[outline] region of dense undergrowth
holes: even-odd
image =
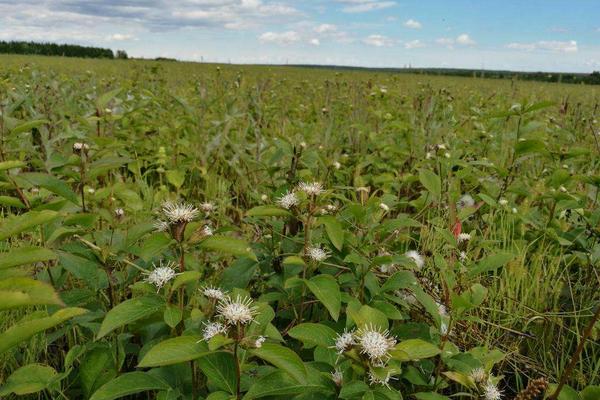
[[[0,310],[0,395],[48,399],[191,398],[399,399],[439,400],[451,398],[512,399],[531,382],[529,391],[518,399],[552,394],[562,376],[561,399],[600,399],[600,324],[590,325],[599,305],[600,215],[598,204],[600,137],[598,90],[587,87],[359,72],[124,61],[61,60],[52,58],[0,57]],[[567,366],[576,353],[574,368]]]

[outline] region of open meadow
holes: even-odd
[[[592,86],[345,70],[128,60],[99,60],[0,55],[0,398],[53,399],[284,399],[531,400],[551,397],[560,383],[560,400],[600,400],[600,107],[600,86]]]

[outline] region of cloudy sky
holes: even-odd
[[[589,72],[600,69],[600,0],[295,0],[0,0],[0,40],[30,40],[93,45],[126,50],[131,56],[154,57],[161,56],[189,60],[243,63],[298,63],[347,65],[381,67],[460,67],[498,69]]]

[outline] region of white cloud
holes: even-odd
[[[300,36],[297,32],[293,31],[287,31],[279,33],[273,32],[266,32],[260,35],[258,39],[263,43],[274,43],[280,45],[288,45],[292,43],[300,41]]]
[[[371,46],[380,47],[389,46],[393,45],[393,40],[385,36],[377,34],[373,34],[363,39],[363,43],[364,43]]]
[[[310,40],[309,43],[314,46],[319,46],[320,44],[320,40],[318,38],[314,38]]]
[[[116,33],[107,37],[107,40],[112,41],[121,41],[136,40],[135,36],[128,34],[124,34]]]
[[[527,51],[542,50],[556,52],[573,53],[578,51],[578,46],[576,40],[572,40],[568,41],[541,41],[529,43],[525,43],[515,42],[507,44],[506,47],[510,49],[520,50]]]
[[[476,43],[468,34],[464,33],[462,34],[460,34],[456,39],[456,43],[460,45],[471,46],[476,44]]]
[[[422,28],[422,24],[418,21],[412,19],[408,19],[404,24],[405,27],[413,29],[420,29]]]
[[[320,34],[335,32],[337,31],[337,26],[332,24],[322,24],[314,28],[314,31]]]
[[[366,12],[388,8],[396,5],[395,1],[366,0],[365,0],[336,0],[340,3],[346,4],[346,6],[342,8],[342,11],[348,13],[357,13]]]
[[[454,46],[454,39],[445,37],[440,38],[436,39],[436,43],[449,48],[453,48]]]
[[[413,49],[425,47],[425,44],[419,40],[411,40],[413,41],[406,42],[403,46],[407,49]]]

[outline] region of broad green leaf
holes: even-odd
[[[12,207],[17,208],[21,208],[19,209],[25,208],[25,206],[20,199],[10,196],[0,196],[0,206]]]
[[[439,348],[433,344],[432,344],[421,339],[408,339],[397,344],[390,352],[392,358],[401,361],[405,361],[418,360],[435,356],[441,352]]]
[[[600,399],[600,386],[587,386],[587,387],[583,389],[580,393],[581,400],[595,400]]]
[[[27,181],[32,184],[46,189],[54,193],[75,204],[79,204],[79,199],[77,195],[66,182],[52,175],[43,173],[31,172],[29,173],[24,173],[19,175],[19,178]]]
[[[2,225],[0,227],[0,241],[29,230],[35,227],[49,222],[58,217],[58,213],[51,210],[45,210],[41,211],[31,211],[17,216],[13,216],[2,221]]]
[[[271,206],[265,205],[267,206],[257,206],[247,211],[247,216],[254,217],[272,217],[270,216],[283,217],[290,216],[291,214],[290,212],[284,209],[275,206]]]
[[[528,140],[520,141],[516,144],[515,149],[515,156],[521,156],[526,154],[537,153],[543,154],[547,153],[547,151],[544,143],[538,140]]]
[[[310,389],[313,385],[312,381],[307,384],[299,383],[286,373],[278,370],[264,376],[255,382],[243,398],[243,400],[250,400],[264,397],[277,396],[289,396],[302,393]]]
[[[138,367],[157,367],[185,362],[196,359],[208,354],[208,348],[205,342],[202,342],[200,336],[181,336],[162,341],[154,346],[147,352],[139,363]]]
[[[472,377],[469,376],[463,373],[455,371],[447,371],[442,373],[450,379],[461,384],[462,385],[466,387],[474,390],[476,389],[476,385]]]
[[[0,162],[0,171],[2,171],[15,168],[21,168],[27,166],[25,162],[17,160],[10,160],[6,161]]]
[[[323,274],[315,276],[309,280],[304,280],[310,290],[321,303],[323,303],[329,312],[332,318],[336,321],[338,320],[341,307],[341,295],[339,286],[335,278],[330,275]]]
[[[1,280],[0,281],[0,310],[3,310],[17,307],[26,306],[50,304],[62,305],[62,302],[52,286],[46,283],[25,277],[15,277]]]
[[[349,307],[347,308],[347,312],[357,326],[362,327],[367,326],[371,326],[375,328],[384,329],[382,330],[388,329],[389,324],[386,315],[382,312],[374,308],[367,305],[362,305],[358,310],[354,310]]]
[[[285,258],[282,263],[284,265],[304,266],[305,264],[304,260],[301,257],[297,256],[289,256]]]
[[[176,277],[172,285],[171,290],[174,291],[180,287],[181,286],[191,282],[197,281],[199,280],[201,275],[199,272],[195,271],[185,271]]]
[[[182,186],[185,180],[185,174],[183,171],[177,170],[169,170],[165,172],[165,174],[168,181],[168,182],[178,189]]]
[[[446,396],[433,392],[420,392],[418,393],[414,393],[413,395],[416,399],[421,400],[450,400],[450,398]]]
[[[327,348],[334,345],[336,335],[337,335],[335,331],[327,326],[322,324],[312,323],[303,323],[294,327],[288,331],[288,335],[302,342],[306,348],[310,348],[316,346]]]
[[[116,329],[125,325],[150,316],[164,309],[165,303],[163,299],[157,296],[146,296],[135,298],[124,301],[108,311],[100,327],[97,337],[99,339]]]
[[[127,396],[133,394],[151,390],[168,390],[172,388],[169,385],[161,379],[145,372],[136,371],[125,373],[108,382],[102,386],[91,396],[90,400],[111,400]]]
[[[200,247],[222,253],[230,254],[249,258],[255,261],[257,260],[249,244],[244,240],[225,236],[213,235],[215,236],[210,236],[201,242]]]
[[[6,379],[6,383],[0,388],[0,396],[7,396],[12,393],[19,395],[24,395],[38,392],[45,389],[53,382],[57,375],[57,373],[52,367],[40,364],[28,364],[16,370]]]
[[[483,273],[494,271],[502,266],[506,264],[514,258],[515,258],[515,255],[510,253],[501,252],[496,254],[491,255],[478,262],[473,268],[469,270],[468,275],[471,277],[473,277]]]
[[[107,106],[109,102],[113,99],[120,93],[122,89],[120,88],[116,88],[99,96],[96,101],[96,105],[98,109],[103,111]]]
[[[300,357],[295,352],[290,349],[274,343],[264,343],[262,347],[251,350],[250,352],[254,355],[268,362],[285,371],[293,377],[298,383],[306,383],[306,379],[307,371]]]
[[[385,281],[381,288],[381,292],[392,292],[399,289],[406,289],[416,285],[416,279],[413,273],[414,272],[402,270],[404,271],[398,271]]]
[[[232,354],[227,352],[215,352],[206,355],[197,361],[198,366],[207,377],[211,383],[219,389],[224,390],[232,394],[235,394],[237,390],[236,383],[236,367],[235,360]]]
[[[342,226],[336,218],[332,216],[324,216],[319,218],[319,221],[325,225],[327,235],[332,243],[337,249],[341,251],[343,247],[344,241],[344,231]]]
[[[165,322],[169,327],[174,328],[181,322],[183,314],[182,310],[176,305],[167,305],[165,309],[163,314],[163,318]]]
[[[22,123],[18,125],[11,129],[11,131],[10,131],[12,135],[17,135],[21,133],[28,132],[35,128],[37,128],[45,124],[50,122],[50,121],[43,119],[39,120],[33,120]]]
[[[37,333],[48,329],[76,316],[86,313],[87,310],[80,308],[65,308],[56,312],[51,316],[32,319],[24,322],[20,322],[12,326],[0,335],[0,355],[19,343],[28,339]]]
[[[168,247],[172,240],[169,236],[162,232],[158,232],[151,235],[145,240],[144,240],[140,249],[135,253],[145,261],[149,261],[163,252]]]
[[[582,400],[579,394],[575,389],[568,385],[564,385],[559,395],[558,396],[558,400]],[[549,384],[547,391],[547,395],[552,395],[556,391],[558,384]]]
[[[45,261],[53,260],[57,258],[56,254],[52,251],[48,249],[39,247],[22,247],[13,249],[7,253],[0,253],[0,270],[3,269],[28,264]]]
[[[419,169],[419,179],[421,183],[431,194],[435,199],[440,199],[441,195],[441,182],[440,177],[433,172],[429,170],[425,169]]]

